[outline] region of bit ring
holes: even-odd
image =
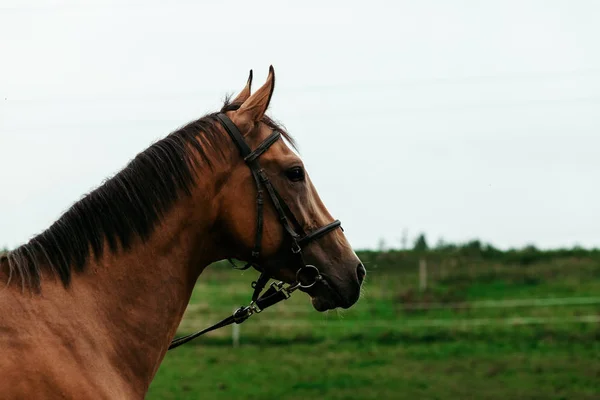
[[[313,265],[306,265],[299,269],[296,274],[296,281],[298,286],[305,289],[309,288],[315,285],[318,281],[322,279],[322,277],[318,269]]]

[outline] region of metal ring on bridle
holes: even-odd
[[[311,265],[306,265],[299,269],[296,274],[296,280],[299,287],[306,289],[311,287],[315,285],[318,281],[322,279],[321,275],[319,271],[315,266]],[[304,283],[308,281],[310,283]]]

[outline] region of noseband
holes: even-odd
[[[237,126],[223,112],[216,116],[237,147],[242,157],[250,169],[256,185],[257,192],[256,197],[257,223],[255,235],[255,242],[250,259],[242,269],[254,267],[262,273],[252,285],[254,291],[250,305],[238,309],[231,316],[208,328],[190,335],[173,340],[169,346],[169,350],[177,347],[203,334],[233,323],[242,323],[252,315],[290,297],[292,292],[301,288],[306,289],[311,287],[323,279],[318,268],[305,262],[303,255],[303,248],[309,244],[341,226],[341,222],[338,219],[307,234],[259,164],[259,157],[281,138],[280,132],[275,131],[264,140],[255,150],[251,150]],[[283,282],[273,283],[265,293],[261,295],[262,290],[271,278],[267,271],[258,264],[261,256],[264,215],[264,192],[265,188],[277,213],[279,221],[291,242],[290,251],[298,261],[299,268],[296,273],[296,281],[286,287]]]

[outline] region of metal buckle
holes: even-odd
[[[260,168],[257,172],[262,182],[263,183],[267,182],[269,179],[264,170],[265,169]]]
[[[293,240],[291,251],[294,254],[299,254],[301,252],[301,248],[296,240]]]
[[[235,323],[239,324],[243,322],[251,316],[254,312],[251,307],[243,306],[242,306],[235,311],[233,315]]]
[[[288,287],[284,287],[284,282],[280,281],[279,282],[275,282],[271,283],[270,288],[272,288],[277,292],[283,292],[285,296],[286,299],[288,299],[295,288],[291,285]]]
[[[252,314],[256,313],[257,314],[261,312],[262,312],[262,308],[261,310],[253,300],[248,307]]]

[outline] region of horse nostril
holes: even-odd
[[[362,283],[366,275],[366,270],[363,264],[361,263],[359,263],[357,267],[357,276],[360,284],[361,283]]]

